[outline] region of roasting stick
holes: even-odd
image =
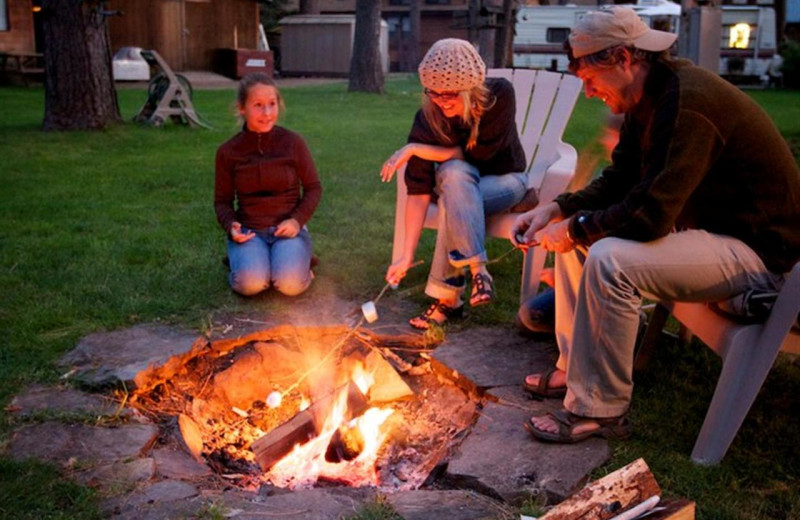
[[[289,386],[284,391],[280,393],[281,399],[297,388],[308,377],[330,359],[333,354],[337,352],[354,333],[358,328],[362,326],[366,318],[362,311],[362,315],[356,324],[350,327],[347,332],[323,357],[320,361],[304,373],[300,375],[296,382]],[[390,283],[386,283],[375,299],[368,302],[374,304],[378,302],[385,293],[393,285]],[[424,260],[419,260],[411,265],[409,269],[422,264]],[[380,350],[373,349],[378,351],[380,354]]]

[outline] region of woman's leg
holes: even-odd
[[[465,161],[455,160],[443,163],[437,170],[437,192],[439,196],[439,226],[435,253],[426,291],[428,295],[438,299],[459,297],[463,289],[463,269],[468,266],[472,273],[488,275],[485,266],[487,259],[485,248],[485,214],[499,213],[506,210],[521,200],[526,190],[526,174],[511,174],[481,177],[477,169]]]
[[[310,265],[313,250],[310,235],[305,227],[294,238],[281,238],[275,237],[270,249],[270,257],[272,268],[272,283],[276,290],[288,296],[293,296],[303,293],[308,287],[312,280]]]
[[[267,289],[270,282],[270,271],[269,248],[268,243],[258,234],[245,243],[236,243],[228,238],[228,254],[230,265],[229,283],[234,292],[244,296],[253,296]],[[248,231],[243,228],[243,232]]]

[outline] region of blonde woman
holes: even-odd
[[[458,39],[444,39],[436,42],[428,51],[417,69],[424,90],[423,105],[416,115],[406,145],[394,153],[383,165],[381,176],[384,182],[390,181],[398,168],[407,163],[405,176],[408,192],[405,225],[406,231],[402,257],[388,267],[385,280],[396,285],[402,280],[414,259],[428,204],[436,198],[439,208],[440,220],[435,251],[425,292],[435,300],[422,314],[409,320],[412,327],[425,330],[433,323],[440,324],[463,315],[462,294],[465,288],[467,271],[471,276],[472,286],[468,303],[473,307],[489,303],[494,296],[493,281],[486,267],[485,234],[485,215],[511,210],[531,209],[536,203],[535,191],[526,192],[526,161],[515,123],[515,98],[512,85],[505,79],[486,78],[484,62],[470,42]]]

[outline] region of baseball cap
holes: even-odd
[[[573,56],[578,58],[620,45],[632,46],[647,51],[663,51],[672,46],[677,38],[676,34],[652,29],[644,22],[640,18],[632,8],[623,6],[612,6],[607,8],[591,11],[580,18],[570,33],[569,41]]]

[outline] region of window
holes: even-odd
[[[8,31],[9,29],[7,10],[7,0],[0,0],[0,31]]]
[[[547,43],[562,43],[567,40],[570,30],[569,28],[547,28],[546,39]]]

